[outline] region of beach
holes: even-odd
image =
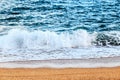
[[[117,67],[113,68],[69,68],[61,69],[45,68],[33,68],[35,69],[27,68],[21,68],[13,69],[1,68],[0,71],[0,80],[120,80],[120,67]]]
[[[120,0],[0,0],[0,80],[120,80]]]
[[[1,62],[0,65],[0,80],[120,80],[120,69],[119,65],[120,63],[119,59],[120,57],[108,57],[110,58],[88,59],[73,59],[59,60],[52,60],[34,61],[23,61]]]

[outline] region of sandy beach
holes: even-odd
[[[0,71],[0,80],[120,80],[120,67],[117,67],[113,68],[81,68],[83,69],[79,68],[71,68],[59,69],[43,68],[29,69],[31,68],[25,68],[9,69],[1,68]]]
[[[0,0],[0,80],[120,80],[120,0]]]
[[[120,80],[120,66],[120,57],[108,57],[110,58],[86,59],[71,59],[61,60],[63,59],[55,60],[48,60],[30,61],[20,61],[2,62],[0,64],[0,80]]]

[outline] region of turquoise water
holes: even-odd
[[[120,2],[116,0],[75,0],[55,0],[57,1],[51,0],[1,0],[0,7],[0,25],[3,26],[13,26],[11,27],[18,26],[23,26],[27,28],[28,29],[41,30],[58,31],[56,32],[69,31],[73,31],[81,29],[86,30],[90,32],[97,31],[114,31],[112,30],[119,31],[120,29],[120,6]]]
[[[93,58],[106,57],[119,56],[120,54],[119,46],[120,44],[120,1],[116,0],[1,0],[0,3],[0,58],[1,56],[0,61],[4,61],[25,60],[33,60],[54,59],[85,58]]]

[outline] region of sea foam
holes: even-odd
[[[59,34],[55,32],[45,31],[41,31],[39,30],[30,32],[30,31],[18,29],[13,29],[9,31],[8,30],[8,34],[1,36],[0,37],[0,48],[9,49],[14,49],[21,48],[19,49],[26,48],[31,49],[38,48],[36,49],[56,48],[67,48],[82,47],[90,46],[91,45],[91,41],[94,39],[93,36],[86,31],[84,30],[79,30],[72,33],[61,33]]]
[[[35,60],[40,60],[59,59],[87,59],[92,58],[109,57],[120,56],[119,44],[120,41],[119,40],[120,37],[119,32],[109,32],[97,33],[99,32],[90,33],[85,30],[79,30],[71,32],[59,32],[61,33],[50,31],[32,30],[30,31],[26,29],[22,28],[15,28],[17,29],[10,28],[9,30],[5,30],[5,34],[0,35],[0,62],[14,61],[18,61]]]

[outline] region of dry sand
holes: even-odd
[[[44,68],[35,68],[37,69],[33,68],[35,69],[25,68],[9,69],[1,68],[0,71],[0,80],[120,80],[120,67],[115,67],[117,68],[81,68],[83,69],[79,68],[70,68],[60,69]]]
[[[113,58],[109,58],[91,59],[87,59],[79,60],[81,59],[63,60],[51,60],[33,61],[24,61],[6,62],[1,62],[0,65],[0,80],[120,80],[120,67],[117,66],[120,66],[120,57],[111,57]],[[98,68],[95,68],[96,67]]]

